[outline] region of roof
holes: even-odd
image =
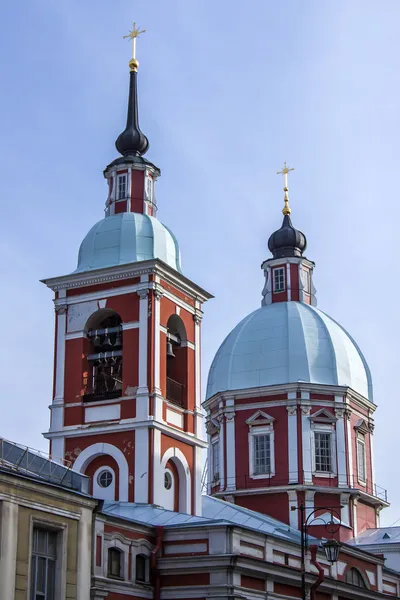
[[[355,342],[343,327],[323,312],[305,303],[292,301],[276,303],[261,307],[243,319],[226,338],[220,347],[210,368],[206,395],[207,399],[220,392],[283,384],[302,382],[327,385],[349,387],[372,401],[372,380],[366,360]]]
[[[145,525],[173,527],[182,526],[207,526],[234,525],[248,528],[261,533],[268,534],[296,543],[300,542],[300,533],[287,525],[270,517],[210,496],[202,496],[202,516],[195,516],[180,512],[171,511],[155,505],[121,502],[114,502],[104,501],[101,512],[107,515],[124,519]]]
[[[13,472],[54,485],[78,492],[88,494],[89,488],[89,481],[88,477],[74,471],[69,467],[52,460],[45,454],[2,438],[0,438],[0,468],[8,472]]]
[[[178,242],[170,230],[154,217],[138,213],[126,212],[104,218],[94,225],[87,234],[81,244],[79,251],[77,268],[74,273],[80,273],[110,267],[149,260],[158,258],[177,271],[181,273],[180,256]]]
[[[363,546],[400,544],[400,526],[395,526],[391,527],[387,527],[367,529],[353,539],[349,540],[347,543],[354,546]]]

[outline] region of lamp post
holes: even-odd
[[[341,506],[337,508],[319,507],[306,507],[303,503],[298,507],[292,507],[291,510],[299,510],[300,514],[301,549],[301,578],[302,600],[307,600],[305,574],[306,576],[305,563],[306,554],[308,547],[308,527],[315,521],[321,521],[328,532],[332,535],[338,531],[341,524],[340,511]],[[331,563],[337,562],[340,549],[340,544],[332,538],[322,544],[326,555],[327,560]],[[326,521],[315,513],[322,510],[331,512],[331,519]],[[339,523],[334,522],[334,515],[338,519]],[[312,511],[306,516],[307,510]]]

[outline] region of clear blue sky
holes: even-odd
[[[101,171],[117,155],[113,144],[125,121],[130,46],[121,36],[129,31],[133,18],[148,31],[139,42],[141,127],[152,143],[147,157],[163,169],[158,187],[159,217],[174,231],[181,245],[184,273],[216,296],[205,308],[203,343],[204,376],[221,340],[242,317],[259,306],[264,279],[259,264],[268,256],[267,239],[281,221],[282,182],[276,174],[285,159],[296,168],[289,181],[293,223],[308,235],[307,257],[316,261],[315,279],[320,307],[347,328],[360,345],[372,369],[377,404],[375,436],[377,484],[388,488],[392,507],[381,514],[388,525],[400,517],[400,490],[396,457],[400,451],[398,431],[399,301],[397,186],[400,128],[400,5],[398,0],[373,1],[369,0],[250,0],[244,3],[237,0],[141,0],[24,0],[4,3],[0,25],[2,92],[0,96],[2,209],[0,242],[2,258],[1,435],[44,450],[48,447],[40,432],[47,430],[53,366],[53,311],[51,293],[38,279],[73,271],[81,239],[102,214],[107,189]]]

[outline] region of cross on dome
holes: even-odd
[[[288,174],[290,171],[294,171],[294,168],[291,168],[287,167],[287,164],[285,160],[283,169],[280,171],[276,173],[278,174],[282,174],[284,178],[284,207],[281,212],[285,215],[289,215],[291,214],[291,210],[289,206],[288,187]]]

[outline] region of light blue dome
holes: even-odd
[[[86,236],[81,244],[78,257],[78,265],[75,273],[83,272],[157,258],[163,261],[171,267],[181,272],[179,247],[176,238],[164,225],[155,218],[139,213],[126,212],[104,218],[93,226]]]
[[[209,374],[206,397],[209,398],[218,392],[300,382],[329,385],[347,386],[372,401],[372,384],[371,375],[365,359],[355,342],[343,328],[327,315],[313,307],[300,302],[282,302],[263,307],[250,314],[238,324],[222,343],[212,363]]]

